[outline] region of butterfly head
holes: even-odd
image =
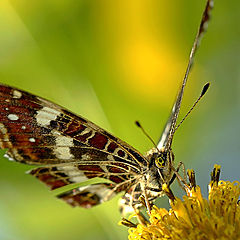
[[[160,169],[165,167],[167,162],[169,162],[169,156],[168,152],[164,151],[161,151],[157,153],[156,154],[156,155],[152,157],[154,157],[154,161],[157,168],[161,168]]]
[[[162,168],[166,166],[168,162],[172,162],[174,160],[173,153],[171,149],[161,148],[162,149],[152,148],[154,149],[149,150],[146,155],[151,165],[155,164],[154,165],[159,168]]]
[[[167,181],[168,178],[171,172],[171,167],[173,163],[174,159],[174,156],[172,150],[167,150],[163,148],[159,150],[155,148],[153,148],[147,153],[147,157],[149,161],[149,168],[154,171],[160,173],[156,175],[160,175],[159,177],[164,179],[161,180]]]

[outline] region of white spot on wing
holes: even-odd
[[[26,126],[22,126],[21,129],[25,130],[26,128]]]
[[[102,184],[95,184],[97,185],[93,185],[81,187],[79,189],[80,192],[84,191],[84,190],[89,192],[95,194],[100,197],[100,201],[101,203],[105,201],[110,200],[108,199],[116,195],[113,191]]]
[[[70,152],[70,148],[68,147],[56,147],[54,150],[54,152],[57,158],[61,159],[68,160],[72,159],[74,157]]]
[[[16,161],[6,153],[4,155],[5,159],[6,158],[10,161]]]
[[[29,141],[32,142],[36,142],[35,138],[29,138]]]
[[[54,150],[54,152],[59,159],[63,159],[68,160],[73,158],[74,157],[72,153],[70,151],[70,147],[72,147],[74,146],[73,141],[73,139],[69,137],[59,135],[58,137],[57,135],[55,142],[56,142],[56,146]]]
[[[19,119],[19,117],[15,114],[9,114],[8,117],[9,120],[15,121]]]
[[[57,169],[61,171],[65,174],[70,177],[70,181],[78,183],[76,182],[82,182],[88,180],[88,179],[81,170],[80,171],[77,167],[73,166],[58,166]]]
[[[62,113],[52,108],[47,107],[43,107],[43,108],[37,111],[36,119],[38,124],[42,126],[46,126],[50,124],[51,121],[56,119],[56,118]]]
[[[17,98],[18,99],[22,97],[22,93],[17,90],[14,90],[13,93],[13,98]]]
[[[70,147],[74,146],[73,141],[73,139],[69,137],[65,136],[60,136],[62,135],[56,137],[56,146],[66,146]]]

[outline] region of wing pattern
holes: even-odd
[[[44,99],[12,87],[1,84],[0,87],[0,146],[2,149],[7,148],[6,156],[10,159],[23,163],[43,166],[32,170],[30,173],[49,186],[52,190],[73,183],[81,182],[96,177],[107,179],[116,184],[120,184],[122,190],[132,183],[137,176],[141,174],[142,170],[148,163],[140,153],[129,145],[87,120],[74,114],[63,108],[55,104]],[[98,188],[106,188],[107,185],[99,185]],[[91,189],[92,193],[96,187]],[[126,180],[128,184],[123,184]]]

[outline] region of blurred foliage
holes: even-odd
[[[133,124],[135,120],[140,120],[148,133],[157,141],[167,118],[182,79],[190,50],[201,16],[206,1],[180,1],[144,0],[140,1],[82,0],[77,1],[39,0],[30,1],[24,0],[2,0],[0,6],[0,78],[2,82],[24,89],[58,103],[90,119],[143,152],[147,151],[152,145]],[[203,40],[196,58],[194,69],[191,74],[184,98],[180,119],[199,94],[204,83],[210,80],[211,88],[200,104],[177,132],[174,141],[176,161],[183,161],[188,168],[195,168],[199,184],[207,184],[213,163],[221,163],[224,179],[239,180],[239,103],[240,77],[239,66],[239,1],[234,0],[230,2],[224,1],[216,1],[208,32]],[[50,193],[45,186],[23,173],[31,167],[8,161],[2,157],[5,151],[1,151],[0,176],[1,197],[0,202],[0,239],[36,240],[47,239],[127,239],[127,229],[116,225],[120,218],[117,207],[117,198],[100,206],[89,210],[72,208],[54,198],[54,193]],[[159,205],[167,205],[167,200],[163,198]]]

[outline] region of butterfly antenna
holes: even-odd
[[[193,105],[184,117],[177,126],[174,131],[175,133],[176,131],[180,126],[183,122],[188,116],[199,102],[205,94],[209,88],[210,84],[211,83],[206,83],[203,88],[201,93],[197,100],[195,101]]]
[[[135,124],[141,129],[144,134],[153,144],[158,151],[159,151],[159,150],[156,144],[153,140],[144,129],[141,125],[139,121],[135,121]]]

